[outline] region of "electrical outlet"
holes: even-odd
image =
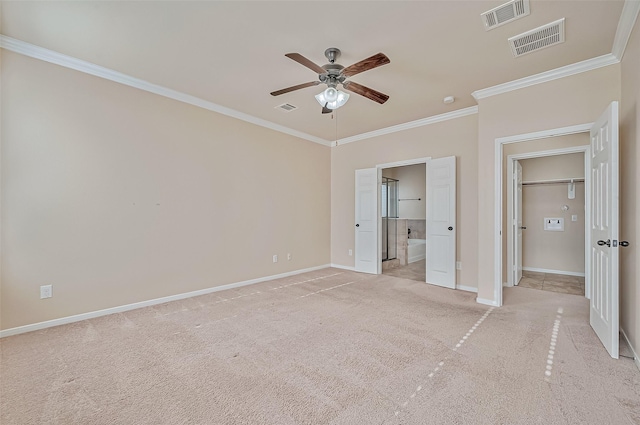
[[[456,264],[456,270],[462,270],[462,263],[461,261],[457,261]]]
[[[351,249],[348,250],[348,255],[351,256],[353,255],[353,250]]]
[[[40,297],[41,299],[50,298],[52,297],[52,285],[42,285],[44,286],[40,286]]]
[[[273,255],[273,263],[277,263],[278,261],[278,257],[277,255]]]
[[[292,255],[293,254],[289,253],[287,255],[287,259],[289,262],[292,258]]]

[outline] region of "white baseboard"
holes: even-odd
[[[354,266],[346,266],[332,263],[331,265],[330,263],[330,267],[335,268],[351,271],[356,271]]]
[[[456,285],[456,289],[469,292],[477,293],[478,291],[478,289],[477,288],[463,285]]]
[[[427,257],[426,256],[425,254],[419,254],[421,255],[413,256],[408,258],[408,264],[423,260]]]
[[[632,352],[634,357],[634,362],[638,369],[640,370],[640,358],[634,348],[626,334],[624,330],[625,329],[620,328],[620,331],[623,337],[626,341]]]
[[[485,299],[481,298],[476,298],[476,302],[485,305],[493,306],[497,307],[498,305],[498,303],[492,300]]]
[[[522,267],[523,271],[527,271],[543,273],[558,274],[566,275],[571,276],[585,277],[585,273],[575,272],[557,270],[547,269],[538,268],[526,267]]]
[[[331,267],[329,264],[323,265],[265,277],[248,280],[189,292],[149,300],[115,307],[84,313],[41,322],[7,329],[0,331],[0,338],[48,328],[94,318],[160,304],[226,290],[245,286],[300,274]]]

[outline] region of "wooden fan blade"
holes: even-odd
[[[319,74],[327,73],[325,69],[298,53],[289,53],[284,55],[293,60],[314,71]]]
[[[277,96],[293,91],[313,86],[320,84],[320,81],[313,81],[315,82],[310,82],[297,85],[286,88],[269,93],[273,96]]]
[[[384,53],[379,53],[368,58],[347,67],[342,71],[342,75],[349,77],[368,70],[390,63],[389,59]]]
[[[378,103],[383,104],[389,99],[389,96],[380,92],[370,88],[351,81],[347,81],[343,83],[343,88],[347,90],[363,96]]]

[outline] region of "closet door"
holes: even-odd
[[[619,223],[619,169],[618,146],[618,102],[613,102],[594,124],[590,132],[591,144],[591,251],[590,324],[611,356],[618,359],[619,341]]]

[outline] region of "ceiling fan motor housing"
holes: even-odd
[[[332,65],[337,59],[338,59],[341,54],[341,51],[337,48],[334,47],[326,49],[324,53],[327,58]]]

